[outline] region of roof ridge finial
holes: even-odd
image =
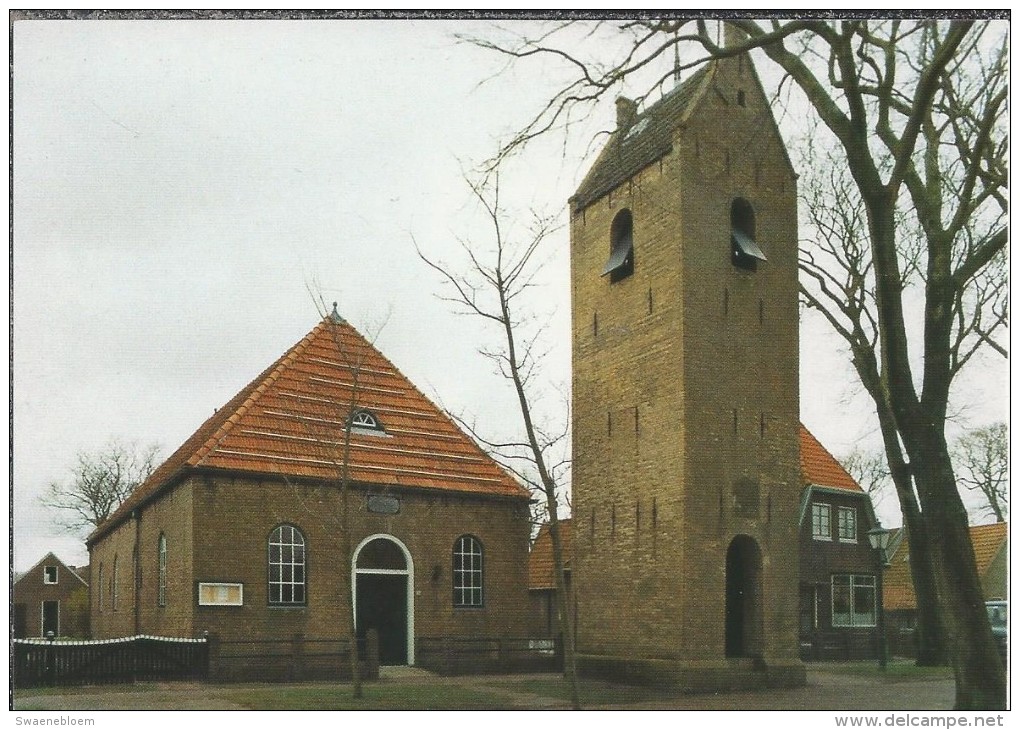
[[[332,311],[329,316],[334,323],[341,324],[345,323],[344,318],[339,314],[338,309],[338,303],[334,300]]]

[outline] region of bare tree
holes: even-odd
[[[880,366],[874,278],[875,271],[870,252],[864,203],[837,151],[820,143],[816,127],[810,128],[800,155],[805,172],[799,193],[809,236],[800,244],[801,300],[806,308],[817,311],[848,345],[856,374],[875,405],[884,447],[884,470],[895,489],[911,551],[910,571],[916,595],[928,597],[918,601],[916,632],[917,665],[933,666],[945,663],[945,650],[935,594],[934,566],[919,501],[902,447]],[[901,245],[905,285],[920,279],[918,263],[921,247],[917,235],[907,237]],[[866,479],[882,467],[867,456],[866,462],[854,465],[863,469]]]
[[[862,320],[872,328],[863,334],[848,330],[854,362],[873,398],[906,523],[923,525],[925,536],[912,534],[912,556],[916,543],[932,551],[933,585],[914,585],[920,601],[937,602],[955,675],[957,709],[1002,709],[1006,703],[1005,674],[985,615],[966,513],[956,481],[945,432],[951,384],[980,347],[1005,356],[1006,296],[1000,285],[1007,237],[1008,159],[1007,153],[1008,27],[972,17],[964,19],[914,21],[859,18],[837,21],[728,19],[727,26],[737,31],[724,46],[709,21],[667,18],[595,23],[585,28],[589,38],[610,36],[616,43],[567,44],[563,37],[577,38],[577,27],[562,23],[533,38],[476,42],[516,61],[535,57],[573,72],[570,80],[551,92],[545,104],[500,153],[502,159],[551,129],[566,126],[629,82],[652,89],[675,74],[714,58],[731,57],[757,49],[778,68],[831,138],[862,205],[860,248],[847,250],[870,270],[869,284],[850,283],[853,291],[871,290],[854,305],[867,308]],[[910,235],[904,236],[903,216],[913,217],[920,235],[913,260]],[[911,297],[915,297],[921,328],[908,326]],[[924,283],[915,289],[907,287],[912,272]],[[822,294],[825,311],[842,315]],[[912,348],[921,356],[918,366],[910,362]],[[577,48],[603,56],[583,58]]]
[[[131,493],[135,488],[152,474],[159,462],[160,447],[155,444],[143,447],[133,443],[125,443],[117,439],[112,439],[96,453],[79,452],[69,480],[51,482],[41,498],[42,504],[54,511],[57,524],[68,531],[77,534],[87,533],[107,519]]]
[[[540,268],[537,255],[541,244],[553,229],[553,219],[535,215],[521,245],[515,242],[500,206],[499,172],[487,182],[469,183],[474,198],[480,204],[492,232],[491,256],[482,255],[483,247],[476,241],[460,241],[468,264],[463,272],[426,256],[415,242],[419,258],[439,274],[451,293],[442,297],[459,311],[482,319],[498,328],[500,345],[494,349],[482,349],[481,354],[494,364],[499,374],[510,382],[516,397],[523,429],[523,438],[496,440],[484,437],[471,427],[470,432],[496,459],[541,496],[549,526],[552,547],[557,596],[560,608],[558,619],[564,646],[564,673],[569,686],[573,709],[580,709],[574,650],[574,631],[564,571],[563,545],[560,528],[561,486],[570,462],[561,454],[568,439],[568,417],[563,420],[559,428],[544,427],[536,415],[536,405],[539,401],[538,366],[541,360],[541,326],[527,312],[525,296],[533,287]]]
[[[874,506],[878,506],[883,500],[891,484],[891,477],[884,451],[880,450],[872,450],[856,447],[840,462],[847,471],[861,487],[868,496]]]
[[[953,445],[954,462],[960,471],[959,481],[965,488],[981,495],[984,503],[980,509],[980,514],[993,516],[997,522],[1004,522],[1008,519],[1009,479],[1009,452],[1008,425],[1003,422],[997,422],[968,432],[957,438]]]

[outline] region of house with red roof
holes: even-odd
[[[895,653],[905,656],[913,656],[915,651],[913,636],[916,625],[917,601],[910,570],[910,548],[904,531],[901,527],[893,536],[889,552],[889,564],[884,575],[883,606],[886,613],[886,622],[891,648]],[[979,576],[986,601],[1008,599],[1008,522],[996,523],[970,526],[970,535]]]
[[[802,659],[853,659],[877,657],[880,645],[878,633],[882,567],[877,554],[870,546],[868,531],[878,525],[869,497],[825,447],[802,424],[800,438],[800,453],[803,488],[799,523],[800,559],[800,589],[799,630]]]
[[[525,636],[528,617],[527,573],[529,494],[354,328],[334,311],[208,419],[87,539],[94,579],[90,602],[96,639],[139,634],[192,637],[208,632],[224,640],[290,641],[297,635],[314,642],[345,638],[352,614],[361,638],[372,628],[378,630],[380,659],[385,664],[415,664],[421,637],[468,637]],[[345,599],[348,581],[354,584],[354,608]]]

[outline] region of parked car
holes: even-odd
[[[994,638],[1004,666],[1006,665],[1008,653],[1008,602],[1004,600],[986,601],[986,609]]]

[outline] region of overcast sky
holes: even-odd
[[[314,326],[320,317],[311,292],[317,292],[362,331],[427,394],[454,412],[475,414],[482,429],[506,433],[517,423],[510,394],[474,350],[487,337],[480,324],[455,316],[437,296],[440,281],[416,258],[412,237],[431,255],[455,261],[458,235],[484,245],[488,231],[473,213],[462,172],[492,154],[497,143],[535,111],[554,83],[537,63],[499,74],[500,58],[454,39],[454,32],[489,33],[487,24],[462,21],[85,21],[35,21],[14,23],[14,434],[14,568],[26,569],[51,549],[70,564],[88,561],[83,544],[56,531],[38,499],[48,482],[69,478],[77,452],[99,450],[110,438],[161,444],[167,456],[209,415]],[[867,407],[845,365],[845,354],[817,322],[802,325],[802,420],[838,456],[861,440],[877,444]],[[509,206],[561,213],[586,168],[592,133],[614,123],[608,109],[564,148],[551,144],[529,151],[502,181]],[[534,302],[550,321],[549,381],[569,382],[569,305],[566,229],[549,240],[546,269]],[[976,424],[1007,417],[1005,364],[989,359],[959,390],[964,420]],[[897,526],[896,505],[886,505],[883,520]]]

